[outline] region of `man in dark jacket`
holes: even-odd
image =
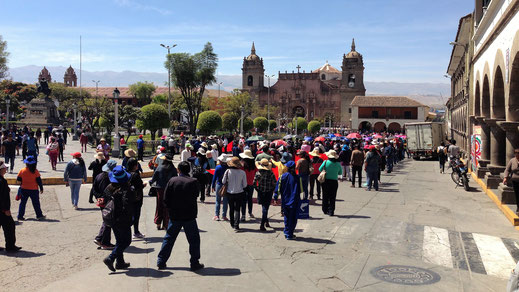
[[[109,177],[108,173],[114,169],[117,164],[115,160],[109,160],[106,164],[102,166],[102,173],[98,174],[94,179],[92,187],[92,193],[97,200],[101,210],[103,210],[104,206],[103,204],[104,198],[104,194],[106,187],[110,184]],[[114,248],[114,245],[110,243],[111,239],[111,227],[108,226],[103,222],[98,234],[95,238],[94,243],[98,245],[100,249],[109,250]]]
[[[16,240],[15,233],[15,223],[11,215],[10,208],[11,204],[10,199],[10,190],[7,182],[4,176],[7,171],[8,165],[2,161],[0,161],[0,225],[4,230],[6,252],[17,252],[22,248],[15,245]],[[4,250],[1,247],[0,250]]]
[[[164,201],[169,213],[169,223],[165,237],[160,251],[158,255],[157,266],[159,270],[166,268],[166,263],[169,258],[176,239],[181,229],[183,228],[189,243],[189,252],[191,256],[190,263],[190,267],[191,271],[197,271],[205,266],[199,262],[200,256],[200,236],[196,220],[197,216],[197,198],[199,194],[200,187],[197,179],[189,177],[190,167],[189,162],[180,162],[178,168],[180,172],[180,176],[172,177],[168,182],[165,190]]]

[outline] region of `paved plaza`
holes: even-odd
[[[32,207],[28,205],[27,220],[17,225],[17,244],[24,249],[16,255],[0,253],[0,279],[3,291],[175,291],[394,291],[503,291],[509,274],[519,254],[519,235],[490,199],[472,181],[473,191],[467,192],[460,188],[456,189],[448,174],[439,174],[437,162],[407,160],[397,166],[395,172],[382,175],[382,184],[379,192],[350,187],[350,183],[340,183],[336,216],[325,216],[320,210],[320,201],[316,201],[310,208],[311,219],[299,220],[296,231],[297,241],[286,241],[282,233],[283,224],[279,206],[272,206],[270,212],[272,229],[264,233],[259,231],[260,207],[254,204],[254,214],[257,218],[241,224],[243,231],[235,234],[228,222],[211,220],[214,214],[214,196],[207,198],[205,204],[199,203],[198,225],[201,231],[201,261],[207,267],[197,273],[190,272],[187,241],[182,234],[178,237],[166,270],[156,270],[156,261],[164,231],[158,231],[153,223],[156,198],[145,196],[140,230],[146,235],[146,239],[133,241],[124,258],[131,263],[131,269],[110,274],[102,260],[110,251],[97,250],[92,240],[100,227],[101,217],[99,210],[87,201],[90,185],[82,186],[78,212],[71,207],[69,188],[62,186],[47,186],[42,197],[42,208],[48,219],[44,221],[35,221]],[[437,283],[421,286],[409,286],[381,281],[373,276],[372,269],[386,265],[405,265],[429,269],[441,277]],[[16,218],[18,203],[14,199],[16,187],[11,192],[13,199],[12,215]]]

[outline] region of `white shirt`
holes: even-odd
[[[181,154],[181,161],[183,161],[187,162],[187,159],[191,157],[191,151],[186,149],[184,149]]]
[[[244,170],[233,168],[231,168],[225,171],[222,181],[224,184],[228,182],[227,193],[233,194],[237,194],[245,192],[244,191],[244,189],[247,185],[246,174]]]
[[[173,138],[170,138],[168,141],[168,145],[169,147],[173,147],[174,146],[174,142],[175,142]]]
[[[218,150],[213,149],[212,151],[211,149],[211,154],[213,159],[216,161],[218,156],[219,156],[218,154]]]

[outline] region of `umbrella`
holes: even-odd
[[[287,142],[282,140],[276,140],[272,142],[275,143],[276,147],[278,147],[282,145],[283,146],[287,146]]]
[[[311,141],[314,139],[312,137],[308,136],[307,136],[303,139],[306,141]]]
[[[365,137],[364,139],[365,141],[369,141],[373,139],[370,137]]]
[[[261,136],[255,135],[256,136],[252,136],[247,139],[246,142],[255,142],[260,141],[265,139]]]
[[[314,140],[317,142],[324,142],[325,140],[325,138],[323,137],[318,137]]]
[[[374,136],[372,137],[376,139],[383,138],[383,136],[379,134],[374,134],[376,135],[372,135]]]
[[[340,137],[343,136],[338,133],[335,133],[337,134],[333,134],[337,137]]]
[[[329,138],[333,138],[337,137],[333,134],[328,134],[327,138],[328,137]]]
[[[283,139],[292,139],[292,135],[289,134],[289,135],[284,136]]]
[[[353,139],[360,139],[362,138],[360,134],[358,133],[350,133],[350,134],[346,136],[346,138]]]

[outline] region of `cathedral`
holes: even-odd
[[[323,66],[311,72],[300,71],[301,66],[297,66],[297,72],[287,73],[278,73],[278,81],[270,87],[270,98],[269,94],[269,88],[264,85],[265,71],[263,61],[257,54],[253,42],[250,55],[244,58],[242,70],[242,89],[249,92],[253,97],[258,99],[260,106],[264,106],[268,103],[279,108],[280,116],[271,116],[271,119],[278,119],[283,123],[296,116],[303,117],[308,120],[319,119],[325,122],[325,126],[346,127],[351,128],[351,103],[355,96],[364,96],[366,91],[363,83],[364,67],[362,55],[356,51],[355,43],[353,39],[350,52],[343,55],[341,72],[326,62]]]

